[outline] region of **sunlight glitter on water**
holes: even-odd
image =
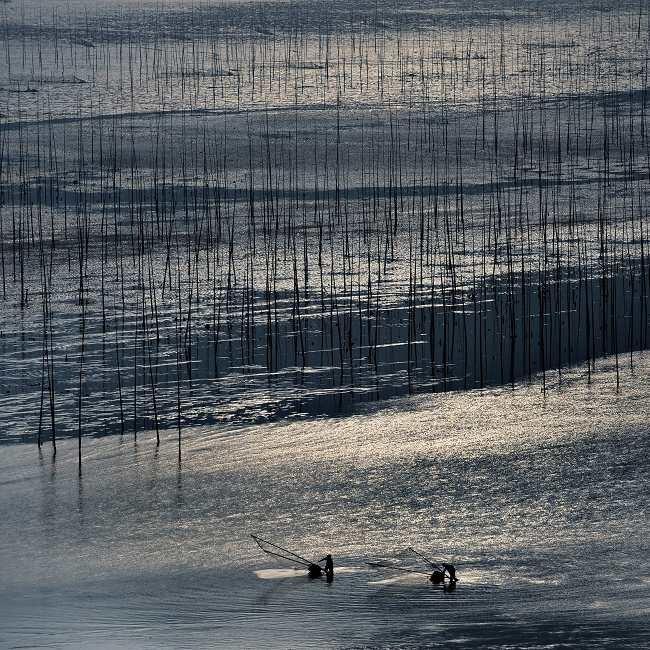
[[[597,4],[476,0],[463,4],[321,1],[188,3],[74,0],[61,11],[44,0],[5,4],[0,70],[0,249],[2,284],[0,323],[0,646],[65,648],[223,648],[647,647],[650,600],[647,488],[649,481],[649,359],[637,350],[648,347],[647,178],[648,9],[636,0]],[[255,531],[313,560],[332,552],[337,576],[331,585],[261,553],[249,536]],[[453,592],[433,585],[409,546],[458,567],[461,582]],[[59,453],[29,443],[57,431]],[[76,431],[83,432],[83,474],[77,468]],[[173,428],[177,419],[183,435],[181,463]],[[153,418],[163,429],[159,447],[151,430]],[[536,373],[545,368],[545,395]]]
[[[56,462],[30,445],[8,447],[2,458],[2,545],[6,558],[1,599],[5,604],[0,636],[3,643],[79,648],[91,636],[99,647],[187,647],[209,643],[231,647],[429,647],[454,641],[463,646],[526,645],[536,639],[572,640],[578,646],[617,646],[612,639],[625,639],[627,647],[641,647],[649,639],[641,621],[649,606],[647,550],[648,413],[647,358],[640,356],[634,374],[624,370],[619,395],[611,360],[604,361],[595,387],[577,372],[544,399],[537,384],[510,389],[394,400],[347,417],[217,431],[205,428],[186,433],[182,465],[178,467],[172,434],[156,449],[151,437],[134,442],[118,436],[84,442],[84,474],[77,479],[74,443],[61,442]],[[255,531],[313,559],[332,551],[338,570],[333,585],[307,580],[303,573],[261,554],[248,535]],[[434,588],[424,576],[408,576],[364,565],[371,559],[418,567],[404,549],[412,544],[438,561],[452,560],[462,580],[453,595]]]

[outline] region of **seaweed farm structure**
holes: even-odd
[[[35,10],[28,4],[4,4],[0,72],[0,314],[1,437],[56,446],[57,437],[78,436],[80,457],[83,436],[176,430],[180,455],[184,428],[200,424],[235,424],[340,413],[360,402],[413,392],[435,392],[537,381],[545,392],[550,373],[561,382],[563,369],[582,365],[586,381],[592,381],[596,358],[612,354],[617,369],[635,364],[635,353],[648,347],[648,195],[650,175],[648,91],[650,15],[644,3],[620,3],[613,13],[596,4],[568,9],[537,3],[522,9],[515,2],[487,16],[481,2],[459,22],[425,1],[411,12],[390,8],[394,3],[327,4],[305,3],[179,5],[161,13],[141,7]]]

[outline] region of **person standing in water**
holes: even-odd
[[[327,581],[332,582],[334,575],[334,568],[332,555],[328,554],[319,562],[325,561],[325,569],[324,569]]]
[[[334,571],[333,560],[330,553],[316,563],[313,563],[308,566],[308,576],[311,578],[317,578],[322,577],[323,573],[324,573],[328,582],[333,581]],[[325,561],[325,567],[323,568],[320,564]]]
[[[457,581],[455,568],[453,564],[442,564],[443,570],[443,578],[446,572],[451,583],[456,583]]]

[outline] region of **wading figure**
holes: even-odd
[[[311,563],[308,567],[308,574],[309,578],[317,578],[321,577],[325,574],[327,581],[332,582],[334,574],[333,560],[330,553],[316,563]],[[320,565],[324,560],[325,566],[324,568]]]
[[[448,575],[449,579],[452,584],[457,582],[455,566],[451,564],[442,564],[443,570],[443,580],[445,572]]]
[[[325,572],[326,578],[328,582],[332,582],[334,575],[334,569],[333,560],[331,554],[327,554],[321,561],[325,560]]]

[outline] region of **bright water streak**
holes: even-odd
[[[543,398],[538,386],[392,400],[347,417],[251,427],[226,432],[209,428],[186,431],[183,461],[179,468],[172,434],[156,450],[152,440],[113,437],[84,441],[84,473],[78,479],[74,441],[61,441],[55,463],[47,445],[40,456],[33,445],[4,447],[1,461],[0,534],[4,568],[0,589],[0,645],[4,647],[229,647],[261,648],[330,647],[513,647],[647,647],[650,600],[647,494],[650,455],[647,416],[650,406],[647,357],[639,357],[634,372],[623,371],[620,394],[616,393],[615,371],[608,360],[592,385],[575,372]],[[454,561],[462,578],[455,593],[445,593],[422,577],[371,568],[364,561],[382,559],[418,566],[404,551],[410,544],[436,559]],[[254,531],[315,560],[332,551],[338,569],[333,584],[313,580],[261,553],[249,536]]]

